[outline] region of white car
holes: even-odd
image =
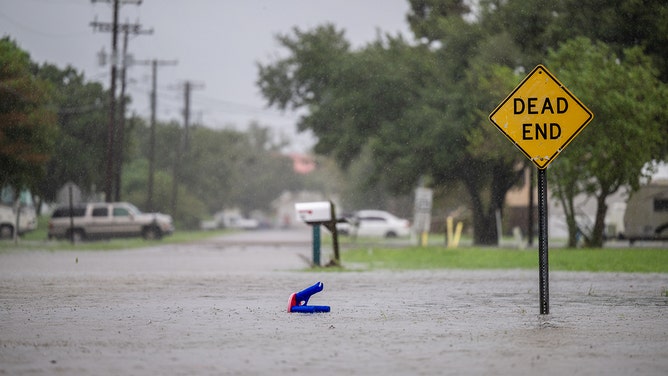
[[[388,238],[401,237],[406,237],[410,235],[410,222],[405,219],[399,218],[388,212],[379,210],[362,210],[355,213],[351,221],[351,235],[365,237],[384,237]]]

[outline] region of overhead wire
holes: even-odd
[[[64,38],[81,38],[90,36],[90,32],[86,29],[86,30],[67,32],[49,31],[45,31],[37,29],[32,26],[16,20],[13,16],[9,15],[4,12],[0,11],[0,18],[1,18],[9,22],[18,27],[41,37],[53,39]]]

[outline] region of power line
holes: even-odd
[[[8,21],[16,26],[29,32],[43,37],[54,39],[61,38],[84,37],[88,35],[87,32],[80,32],[80,31],[68,33],[63,33],[39,30],[35,28],[30,25],[25,24],[16,20],[12,17],[6,14],[7,13],[0,12],[0,17]]]

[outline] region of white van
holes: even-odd
[[[14,235],[18,220],[18,235],[28,232],[37,229],[37,216],[30,191],[26,190],[21,191],[18,195],[18,202],[16,201],[17,197],[16,191],[13,187],[5,186],[0,191],[0,239],[11,239]]]
[[[647,185],[643,186],[636,192],[631,195],[628,201],[624,217],[624,237],[631,242],[638,240],[668,240],[668,180],[657,180]]]

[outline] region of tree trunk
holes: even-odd
[[[37,217],[40,217],[42,214],[42,208],[43,200],[41,195],[39,196],[34,195],[36,194],[31,193],[32,199],[35,206],[35,209]]]
[[[508,169],[503,163],[499,163],[498,165],[491,169],[490,184],[485,184],[485,182],[471,174],[464,174],[460,177],[463,182],[470,197],[471,201],[473,216],[473,241],[474,245],[499,245],[499,236],[496,223],[496,214],[497,210],[502,211],[505,200],[506,193],[523,177],[523,167],[521,166],[511,174],[507,173]],[[484,201],[481,196],[485,193],[489,195],[488,199]],[[486,201],[489,205],[484,205]]]
[[[567,224],[568,238],[567,247],[572,248],[576,248],[578,243],[579,237],[583,235],[580,230],[578,226],[577,222],[575,218],[574,199],[571,194],[567,197],[560,200],[564,211],[566,224]]]
[[[564,212],[565,221],[567,226],[568,237],[567,246],[569,248],[573,248],[577,247],[579,237],[584,235],[579,228],[575,216],[574,198],[576,190],[574,188],[576,183],[567,181],[564,184],[564,179],[559,177],[558,170],[553,170],[555,179],[552,180],[553,185],[556,185],[556,190],[554,190]]]
[[[597,205],[595,221],[593,229],[591,235],[589,239],[588,246],[599,248],[603,247],[603,243],[604,241],[603,236],[605,228],[605,217],[607,213],[608,207],[606,203],[606,200],[610,193],[604,190],[597,198]]]
[[[472,179],[463,179],[471,198],[473,229],[473,245],[498,245],[498,237],[495,224],[496,219],[494,210],[486,210],[482,202],[480,195],[480,191]]]
[[[498,237],[496,223],[495,224],[496,218],[495,214],[490,215],[489,214],[485,215],[481,215],[475,218],[474,219],[474,245],[484,245],[489,246],[494,245],[498,245]]]

